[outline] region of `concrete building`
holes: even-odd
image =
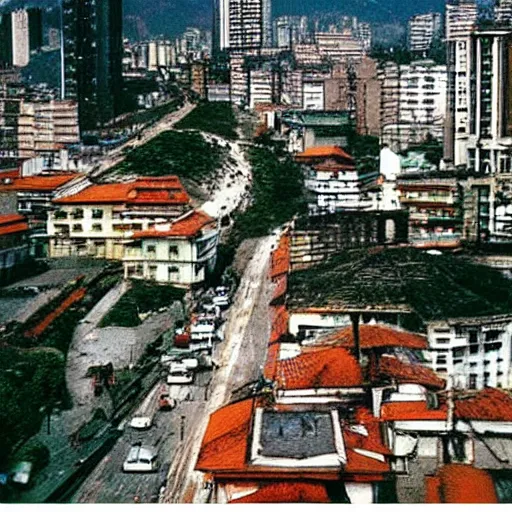
[[[470,104],[475,106],[470,111],[469,135],[467,141],[467,167],[475,172],[485,174],[508,173],[512,172],[512,103],[509,96],[509,92],[512,81],[512,77],[508,64],[512,55],[512,29],[503,29],[481,30],[474,32],[472,38],[474,50],[471,56],[471,68],[474,75],[474,83],[470,90]]]
[[[314,215],[330,213],[347,210],[367,210],[372,208],[372,201],[370,195],[363,190],[368,186],[375,183],[379,173],[356,168],[353,158],[341,148],[336,146],[322,146],[309,148],[295,156],[296,161],[304,165],[306,177],[305,184],[306,188],[314,193],[315,201],[309,204],[310,214]]]
[[[512,0],[496,0],[494,8],[494,18],[496,23],[500,25],[505,25],[510,26],[512,23]]]
[[[332,63],[345,62],[350,61],[359,62],[365,54],[365,50],[362,42],[349,30],[345,30],[341,32],[315,32],[314,37],[320,55]]]
[[[80,127],[81,131],[96,129],[116,117],[122,110],[123,91],[122,62],[124,50],[123,41],[122,0],[63,0],[62,7],[63,36],[62,55],[62,99],[78,101]]]
[[[306,43],[309,37],[308,28],[308,18],[304,16],[280,16],[274,20],[273,25],[274,44],[279,48],[288,49],[292,49],[297,44],[301,44]]]
[[[13,59],[12,64],[16,67],[24,67],[28,65],[30,58],[30,47],[29,24],[29,15],[27,10],[22,9],[11,12],[12,20],[12,43]]]
[[[431,48],[434,41],[441,36],[441,32],[442,26],[440,13],[431,12],[426,14],[420,14],[412,17],[408,23],[408,44],[410,51],[424,55]]]
[[[220,16],[220,50],[246,50],[263,48],[272,46],[271,3],[270,0],[219,0]]]
[[[268,104],[275,103],[278,94],[277,87],[278,78],[277,73],[270,69],[261,69],[259,70],[250,70],[249,75],[249,108],[254,109],[257,104]]]
[[[394,151],[400,151],[406,149],[410,144],[422,142],[428,134],[439,140],[443,140],[446,109],[447,77],[446,66],[437,65],[432,61],[416,61],[408,65],[398,65],[389,61],[380,71],[380,77],[382,85],[381,104],[381,143],[387,145]]]
[[[476,25],[478,14],[478,8],[475,0],[454,0],[446,5],[445,29],[446,33],[448,82],[447,87],[447,109],[445,125],[444,148],[444,160],[456,166],[467,164],[467,140],[470,129],[470,95],[471,73],[470,66],[472,45],[470,36]]]
[[[191,211],[178,218],[171,223],[156,225],[153,229],[133,234],[133,241],[127,244],[124,253],[123,261],[125,278],[147,279],[179,286],[192,286],[203,282],[208,271],[212,271],[215,266],[217,250],[218,232],[216,221],[200,211]]]
[[[302,105],[305,110],[314,111],[325,111],[325,94],[324,81],[321,77],[317,78],[303,76],[303,96]]]
[[[166,223],[179,217],[189,209],[189,197],[176,175],[158,178],[139,178],[131,182],[93,185],[77,193],[53,200],[56,210],[48,217],[48,233],[50,237],[50,257],[79,256],[123,260],[127,240],[131,239],[134,233],[151,230],[158,224]]]

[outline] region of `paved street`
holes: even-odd
[[[137,500],[141,503],[158,502],[159,491],[166,478],[166,475],[180,442],[183,415],[183,433],[185,437],[205,406],[205,397],[211,377],[211,372],[204,372],[197,375],[193,386],[172,386],[171,395],[182,397],[175,409],[171,411],[158,411],[154,425],[148,431],[136,431],[129,426],[130,416],[126,420],[123,434],[107,457],[103,459],[83,484],[72,500],[73,503],[133,503]],[[158,451],[158,471],[154,473],[123,473],[122,467],[131,445],[136,442],[155,447]],[[156,385],[161,386],[161,382]]]
[[[219,345],[214,358],[221,366],[215,371],[211,386],[212,396],[197,419],[195,428],[181,447],[170,469],[166,491],[161,501],[167,503],[205,503],[209,494],[204,491],[203,474],[193,470],[198,456],[203,436],[211,413],[229,401],[234,391],[248,382],[256,380],[260,373],[260,367],[264,362],[270,331],[269,302],[273,285],[268,278],[268,272],[271,249],[276,242],[276,236],[261,238],[256,248],[252,259],[246,268],[233,305],[230,310],[225,332],[225,341]]]

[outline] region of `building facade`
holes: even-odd
[[[122,106],[123,88],[122,73],[123,47],[122,0],[64,0],[62,4],[63,37],[62,54],[62,98],[77,101],[79,110],[80,127],[81,131],[94,129],[105,124],[121,112]]]
[[[15,213],[10,215],[0,215],[0,284],[5,284],[14,278],[19,267],[26,263],[29,257],[29,227],[24,217]]]
[[[441,21],[441,14],[433,12],[432,13],[420,14],[412,17],[408,23],[408,43],[410,51],[417,53],[424,54],[431,48],[435,39],[441,36],[441,30],[442,26]]]

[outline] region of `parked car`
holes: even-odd
[[[144,400],[135,413],[130,423],[130,426],[135,429],[148,429],[152,426],[154,419],[159,407],[158,399],[159,391],[158,387],[151,391],[151,392]]]
[[[26,485],[29,483],[33,467],[33,463],[25,461],[17,463],[12,470],[11,477],[12,482],[17,484]]]
[[[194,379],[194,375],[184,364],[180,363],[172,363],[170,369],[167,379],[167,384],[188,384],[192,383]]]
[[[131,447],[127,457],[123,465],[123,472],[153,472],[157,471],[157,453],[153,448],[141,446],[141,443],[136,443]]]
[[[176,400],[170,397],[168,385],[164,385],[160,388],[159,405],[159,410],[173,410],[176,406]]]
[[[200,315],[193,319],[191,327],[190,326],[191,341],[200,340],[205,340],[213,338],[216,330],[215,316],[211,315]]]

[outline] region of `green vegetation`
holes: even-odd
[[[396,249],[347,251],[316,267],[291,274],[289,281],[289,298],[291,307],[312,306],[325,307],[332,306],[344,307],[349,306],[356,308],[404,306],[413,310],[422,322],[438,319],[511,313],[512,305],[512,284],[499,271],[475,264],[464,258],[446,254],[437,256],[409,248]]]
[[[440,163],[444,153],[443,144],[438,140],[431,135],[429,133],[422,143],[409,146],[407,150],[403,153],[404,157],[410,151],[420,152],[425,154],[425,159],[430,163],[434,165],[439,168]]]
[[[252,165],[253,171],[253,202],[247,210],[236,217],[231,240],[231,244],[236,246],[245,239],[267,235],[271,230],[292,219],[295,214],[306,211],[302,170],[289,155],[282,154],[278,149],[266,147],[254,147],[249,149],[247,155]]]
[[[133,280],[132,287],[118,302],[101,321],[100,327],[114,326],[133,327],[137,326],[141,324],[139,314],[155,311],[163,307],[169,307],[173,302],[182,300],[185,294],[185,290],[166,285],[159,285],[142,281]]]
[[[210,177],[221,167],[229,149],[221,146],[215,142],[209,143],[202,137],[200,133],[167,131],[157,137],[146,144],[130,151],[124,161],[114,170],[119,174],[124,174],[142,176],[163,176],[173,174],[198,182]]]
[[[22,461],[31,462],[33,465],[33,471],[34,473],[44,468],[50,462],[50,451],[42,442],[35,440],[31,440],[26,443],[16,454],[17,461]]]
[[[106,425],[107,421],[107,415],[103,409],[96,409],[91,419],[81,427],[77,434],[77,440],[80,442],[86,441],[92,438]]]
[[[380,143],[378,137],[373,136],[359,135],[354,131],[349,134],[347,138],[347,147],[345,148],[351,156],[355,159],[357,169],[363,169],[367,171],[379,171]]]
[[[218,135],[227,139],[235,140],[238,136],[236,130],[238,123],[231,103],[220,102],[210,103],[206,102],[199,105],[189,114],[175,125],[177,129],[194,129]]]

